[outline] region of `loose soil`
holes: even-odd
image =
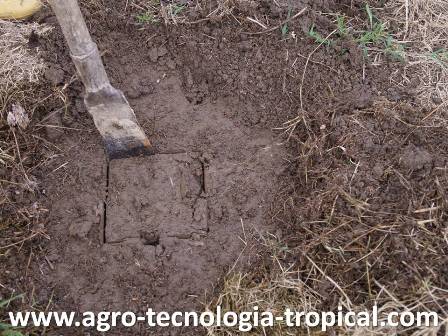
[[[54,234],[60,238],[50,244],[55,255],[49,257],[54,269],[47,278],[68,300],[67,304],[80,311],[99,310],[127,310],[145,311],[147,307],[166,311],[199,309],[201,302],[207,302],[219,280],[233,266],[244,247],[255,243],[249,241],[254,232],[265,232],[266,225],[262,218],[271,202],[276,177],[282,169],[281,148],[274,140],[270,131],[262,128],[246,126],[233,116],[238,113],[256,114],[251,108],[231,98],[217,99],[196,104],[189,102],[182,88],[182,81],[174,72],[168,74],[146,60],[138,60],[117,68],[128,74],[124,83],[117,86],[124,88],[139,119],[152,137],[158,153],[154,156],[106,162],[99,139],[95,134],[89,140],[94,150],[83,148],[75,149],[76,144],[63,144],[64,149],[71,147],[82,175],[81,179],[75,177],[72,182],[55,185],[53,175],[47,182],[52,206],[50,223],[54,223]],[[245,256],[245,264],[256,258],[256,253]]]
[[[85,10],[89,26],[102,52],[113,85],[124,91],[141,124],[157,148],[158,155],[107,162],[100,139],[82,103],[82,87],[78,81],[71,81],[74,71],[60,31],[56,28],[49,38],[38,41],[48,64],[46,79],[51,88],[71,83],[66,91],[69,107],[51,119],[53,124],[65,127],[63,131],[48,128],[44,137],[60,150],[57,157],[37,174],[41,184],[39,202],[50,210],[45,228],[50,239],[44,243],[46,255],[33,264],[36,300],[42,304],[52,297],[53,309],[82,311],[93,310],[145,311],[149,307],[167,311],[197,309],[211,300],[227,271],[267,262],[256,239],[267,231],[286,241],[293,252],[285,259],[306,269],[309,265],[304,256],[331,261],[329,268],[339,283],[343,285],[349,295],[361,303],[372,289],[363,277],[366,265],[354,261],[366,246],[381,244],[397,253],[367,256],[376,278],[384,283],[412,286],[408,272],[418,273],[421,279],[428,272],[437,272],[440,287],[447,283],[447,258],[438,252],[444,227],[432,221],[427,233],[438,247],[417,247],[406,236],[417,224],[409,218],[413,211],[438,202],[447,185],[446,168],[448,148],[446,129],[413,127],[425,112],[413,105],[413,80],[407,86],[395,85],[392,79],[401,76],[400,66],[391,61],[378,68],[365,64],[362,52],[355,43],[341,38],[334,49],[318,46],[304,34],[314,22],[324,36],[334,29],[333,24],[314,10],[341,12],[362,16],[361,4],[356,2],[300,1],[291,8],[294,12],[306,5],[311,8],[304,15],[289,23],[289,29],[299,35],[297,39],[283,40],[278,30],[268,34],[258,34],[260,27],[249,23],[239,24],[238,19],[252,14],[266,15],[273,23],[285,19],[290,7],[279,8],[266,2],[238,9],[237,15],[198,21],[208,13],[193,11],[187,15],[191,24],[169,25],[158,24],[136,25],[121,1],[108,1],[99,12],[93,4]],[[167,335],[186,334],[186,330],[146,330],[142,327],[139,331],[115,330],[115,334]],[[338,293],[329,289],[332,284],[322,282],[316,289],[331,308]],[[298,116],[299,123],[287,140],[277,128]],[[349,247],[348,256],[336,257],[325,249],[325,244]],[[393,266],[398,262],[412,264],[431,258],[431,269]],[[17,280],[11,275],[0,281],[9,288],[16,288]],[[56,23],[50,12],[40,14],[40,22]],[[340,218],[327,221],[333,212],[350,214],[344,221]],[[361,237],[356,232],[368,226],[369,234]],[[6,258],[6,265],[13,266],[14,260]],[[359,229],[351,224],[359,218]]]

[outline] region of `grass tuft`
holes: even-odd
[[[142,24],[154,23],[158,23],[159,21],[153,13],[149,12],[145,12],[145,13],[138,14],[136,17],[137,23]]]
[[[315,25],[313,24],[310,29],[309,28],[308,34],[313,40],[314,38],[315,43],[319,44],[323,44],[327,46],[330,46],[332,42],[330,39],[327,39],[323,37],[320,33],[316,31]]]
[[[344,38],[348,36],[348,29],[345,16],[341,15],[337,15],[336,20],[337,24],[337,28],[338,34],[340,37]]]
[[[21,333],[18,328],[14,328],[9,324],[0,321],[0,336],[23,336],[23,335],[22,331]],[[24,296],[22,295],[18,295],[8,299],[0,301],[0,313],[2,312],[1,311],[8,308],[9,304],[15,300],[20,299]]]

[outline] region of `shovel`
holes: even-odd
[[[93,118],[96,127],[104,140],[107,155],[110,160],[148,154],[153,154],[154,150],[150,142],[138,123],[134,113],[123,93],[111,85],[105,70],[96,44],[92,40],[78,4],[76,0],[49,0],[50,4],[57,18],[69,47],[71,55],[79,76],[85,87],[86,92],[84,101],[88,111]]]

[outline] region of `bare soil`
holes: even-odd
[[[198,309],[211,300],[227,271],[268,262],[256,240],[260,233],[271,232],[290,247],[284,261],[308,271],[307,255],[317,262],[327,263],[327,270],[357,303],[365,303],[378,290],[373,279],[406,291],[430,275],[441,289],[448,281],[448,245],[444,244],[444,197],[448,182],[446,174],[448,144],[446,127],[418,127],[427,111],[413,103],[415,80],[404,86],[392,80],[401,76],[400,64],[391,60],[380,67],[370,65],[355,42],[339,38],[334,47],[318,46],[305,34],[314,22],[324,36],[335,28],[332,22],[315,11],[346,13],[351,16],[364,16],[360,2],[304,1],[280,8],[263,1],[254,6],[239,7],[235,15],[205,19],[206,10],[188,12],[188,24],[171,25],[155,24],[137,25],[134,18],[125,11],[125,1],[107,1],[99,12],[94,5],[84,9],[88,25],[97,41],[113,84],[125,92],[137,117],[159,152],[156,156],[107,162],[100,139],[83,105],[81,84],[73,78],[74,70],[58,27],[49,38],[38,40],[48,64],[46,80],[51,89],[70,83],[67,91],[68,109],[56,112],[50,122],[63,128],[47,128],[43,137],[59,149],[59,155],[35,174],[41,183],[37,200],[49,210],[44,227],[49,238],[40,240],[44,253],[38,253],[25,275],[16,270],[1,277],[2,293],[14,288],[28,289],[32,279],[36,302],[44,306],[51,296],[53,310],[122,310],[145,311],[147,307],[165,311]],[[310,10],[288,24],[299,38],[283,40],[279,30],[261,34],[259,25],[237,20],[250,15],[266,15],[274,23],[286,19],[289,7],[294,13],[307,5]],[[327,282],[309,284],[322,295],[324,306],[332,308],[339,293]],[[8,269],[18,263],[27,263],[27,253],[35,241],[27,241],[21,251],[1,257]],[[416,221],[427,214],[414,215],[414,210],[439,206],[424,232]],[[188,331],[116,330],[114,334],[183,335]],[[278,128],[299,115],[297,126],[286,138]],[[428,245],[417,245],[411,238],[415,230],[427,236]],[[55,24],[53,14],[44,11],[37,20]],[[345,250],[336,254],[329,246]],[[371,265],[366,278],[366,262]],[[52,111],[41,111],[42,117]]]

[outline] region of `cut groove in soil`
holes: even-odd
[[[104,212],[103,213],[103,218],[101,232],[102,243],[106,245],[106,239],[107,219],[107,209],[109,198],[109,186],[110,170],[110,166],[109,162],[107,162],[106,171],[106,176],[105,195],[105,199],[103,205]]]
[[[203,173],[202,156],[184,153],[175,155],[167,155],[159,154],[145,157],[110,161],[109,201],[107,205],[109,216],[106,228],[106,241],[112,244],[130,240],[140,239],[144,245],[155,245],[151,242],[162,240],[162,248],[164,248],[163,242],[170,237],[204,235],[207,230],[207,196],[203,186]]]

